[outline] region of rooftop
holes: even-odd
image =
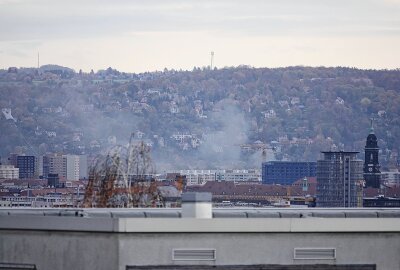
[[[357,151],[321,151],[321,153],[328,154],[357,154],[361,152]]]
[[[100,209],[64,209],[2,208],[0,212],[0,230],[24,230],[69,231],[126,232],[284,232],[288,233],[293,232],[400,232],[400,208],[385,209],[335,208],[320,209],[316,208],[297,209],[283,208],[233,208],[213,209],[212,218],[208,219],[196,218],[182,218],[181,208],[161,209]]]

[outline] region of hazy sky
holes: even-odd
[[[200,0],[171,1],[165,0],[127,1],[64,0],[0,0],[0,68],[15,66],[33,67],[37,65],[37,53],[40,52],[40,64],[57,64],[86,71],[102,69],[110,66],[121,71],[136,72],[159,70],[164,68],[187,69],[209,65],[211,51],[215,51],[215,63],[217,67],[244,65],[259,67],[277,67],[297,65],[320,66],[347,66],[363,68],[400,68],[400,0],[240,0]]]

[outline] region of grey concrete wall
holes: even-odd
[[[95,269],[114,270],[125,270],[127,265],[237,265],[272,264],[377,264],[377,270],[393,270],[400,269],[400,233],[120,233],[48,231],[32,231],[0,230],[0,262],[7,262],[36,264],[38,270]],[[172,261],[172,251],[177,248],[211,248],[216,250],[216,261]],[[337,256],[336,260],[293,260],[293,249],[305,247],[315,247],[336,248]]]
[[[243,210],[218,212],[218,217],[211,219],[180,218],[176,210],[123,211],[102,209],[84,210],[62,210],[51,209],[47,211],[27,209],[0,211],[0,263],[20,263],[35,264],[38,270],[95,269],[106,270],[125,270],[127,265],[135,266],[158,265],[256,265],[279,264],[287,265],[310,264],[336,264],[340,265],[353,264],[376,264],[378,270],[400,270],[400,212],[391,210],[367,211],[349,210],[319,211],[305,212],[279,210],[278,216],[275,210],[264,211],[252,210],[243,216]],[[172,259],[173,249],[212,249],[216,251],[216,259],[211,261],[180,261]],[[294,248],[336,248],[336,259],[322,260],[294,260]],[[261,218],[247,218],[257,216]]]
[[[223,265],[279,264],[377,264],[377,270],[389,270],[400,269],[400,233],[394,233],[215,233],[211,234],[201,233],[143,234],[132,234],[128,233],[119,235],[119,251],[120,263],[119,270],[125,269],[126,265],[174,265],[196,264]],[[173,248],[216,248],[216,261],[200,261],[196,262],[172,261],[172,252]],[[294,260],[294,248],[315,247],[336,248],[337,254],[336,260]]]
[[[117,269],[118,261],[118,243],[116,234],[108,233],[55,232],[47,231],[32,231],[0,230],[0,262],[13,263],[20,263],[35,264],[38,270],[85,270],[89,269],[104,270],[108,270]]]

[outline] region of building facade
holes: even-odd
[[[363,162],[357,158],[357,152],[343,152],[345,151],[333,152],[329,151],[327,152],[322,152],[325,158],[317,161],[317,207],[362,207],[362,202]]]
[[[80,160],[79,156],[75,155],[67,155],[53,154],[51,155],[47,155],[43,157],[43,177],[47,179],[49,174],[57,174],[61,180],[68,180],[75,181],[79,180],[80,174]]]
[[[19,169],[14,167],[13,165],[0,165],[0,179],[18,179],[19,177]]]
[[[248,170],[183,170],[171,171],[167,173],[177,173],[181,175],[186,175],[187,185],[203,185],[207,182],[212,181],[230,181],[234,182],[247,181],[260,181],[261,175],[259,170],[250,169]]]
[[[88,177],[88,160],[86,155],[80,155],[79,158],[79,179],[87,179]]]
[[[8,158],[8,164],[13,166],[16,167],[17,167],[17,160],[18,154],[14,153],[11,153]]]
[[[339,211],[335,209],[303,209],[295,216],[292,209],[271,209],[249,208],[245,210],[223,209],[212,211],[213,218],[185,218],[185,208],[179,209],[111,209],[44,209],[10,209],[0,210],[0,221],[0,241],[2,248],[0,255],[0,269],[36,269],[43,270],[64,269],[85,270],[90,269],[105,270],[300,270],[398,270],[400,263],[400,225],[399,210],[385,211],[381,209],[351,209]]]
[[[394,187],[400,187],[400,172],[396,170],[397,171],[392,171],[382,172],[381,175],[381,181],[385,186]]]
[[[393,198],[381,196],[379,196],[375,198],[364,198],[363,201],[363,207],[370,208],[368,207],[383,208],[400,208],[400,198]]]
[[[19,168],[19,178],[22,179],[33,178],[35,177],[36,167],[36,157],[34,156],[18,156],[17,159],[17,166],[15,167]]]
[[[61,178],[66,178],[66,161],[63,157],[63,155],[55,154],[51,154],[43,157],[43,177],[47,179],[49,174],[56,174]]]
[[[80,168],[79,156],[75,155],[66,155],[62,157],[65,159],[66,159],[66,179],[68,180],[77,181],[79,180],[80,172],[79,168]]]
[[[309,177],[316,177],[316,162],[299,162],[277,161],[271,161],[262,163],[262,180],[263,184],[279,184],[290,185],[300,178]]]
[[[376,135],[374,134],[374,130],[371,126],[371,131],[367,138],[365,148],[365,156],[363,172],[364,172],[364,178],[366,187],[380,188],[380,183],[381,175],[379,161],[379,149]]]
[[[47,178],[48,182],[48,186],[53,187],[59,187],[59,175],[57,174],[49,173]]]

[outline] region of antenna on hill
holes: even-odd
[[[39,70],[40,66],[40,56],[38,51],[37,58],[37,67]]]
[[[214,53],[215,52],[211,51],[211,61],[210,70],[214,69],[213,68],[213,63]]]

